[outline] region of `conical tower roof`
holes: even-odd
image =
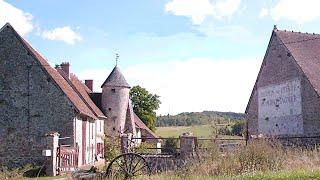
[[[104,82],[101,87],[102,88],[104,86],[119,87],[123,87],[130,88],[130,86],[125,79],[123,75],[120,71],[120,69],[116,66],[115,66],[111,73],[110,73],[108,77]]]

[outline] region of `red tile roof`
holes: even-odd
[[[93,113],[86,105],[83,101],[79,96],[68,83],[55,69],[50,66],[46,59],[42,56],[33,48],[32,48],[30,44],[18,34],[10,24],[6,24],[5,27],[11,28],[14,33],[24,46],[30,53],[40,64],[41,66],[48,74],[54,81],[58,86],[64,93],[68,98],[74,106],[78,112],[84,115],[88,116],[92,118],[97,119],[97,118]]]
[[[88,93],[89,92],[91,92],[91,90],[87,88],[87,86],[82,82],[73,74],[71,74],[70,77],[71,82],[79,93],[80,93],[80,95],[83,99],[86,104],[93,112],[96,116],[106,118],[104,114],[102,112],[95,104],[90,97]]]
[[[134,113],[134,118],[136,126],[137,127],[141,129],[143,129],[147,131],[152,137],[157,138],[158,136],[147,127],[138,116]]]

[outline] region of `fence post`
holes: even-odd
[[[46,136],[46,148],[47,149],[43,150],[43,156],[46,156],[46,175],[49,176],[56,176],[57,174],[57,151],[59,140],[59,133],[55,132],[50,132],[52,133],[48,133],[44,136]]]
[[[187,159],[194,156],[195,155],[196,141],[196,137],[191,133],[183,133],[180,137],[180,154],[183,159]]]
[[[121,149],[121,153],[128,153],[128,145],[129,147],[128,141],[129,139],[127,134],[122,134],[121,137],[121,141],[120,139],[121,143],[120,141]]]

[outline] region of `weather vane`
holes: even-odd
[[[116,66],[117,66],[119,58],[119,54],[117,52],[116,54]]]

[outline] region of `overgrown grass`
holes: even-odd
[[[248,146],[240,147],[234,151],[224,152],[220,152],[220,151],[216,144],[212,143],[209,149],[198,153],[201,155],[200,162],[197,160],[192,161],[184,168],[177,168],[180,170],[173,172],[164,172],[161,174],[153,175],[151,179],[177,179],[298,179],[309,179],[311,178],[320,179],[320,149],[316,148],[310,149],[306,149],[298,147],[283,147],[280,143],[260,140],[249,143]]]
[[[275,180],[273,179],[280,180],[296,179],[303,180],[316,179],[320,179],[320,170],[293,170],[291,171],[284,171],[270,172],[272,171],[266,172],[257,172],[249,174],[245,174],[236,176],[206,176],[194,174],[183,178],[185,180],[202,180],[206,179],[215,180],[255,180],[259,179],[268,180]],[[179,180],[183,179],[179,176],[172,173],[161,173],[163,174],[154,175],[149,178],[150,177],[144,177],[140,179],[161,180],[165,179],[168,180]]]

